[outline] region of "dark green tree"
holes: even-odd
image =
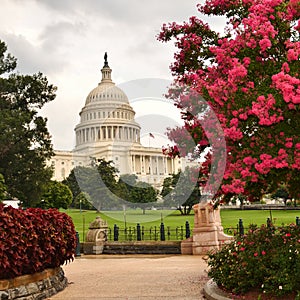
[[[283,199],[285,206],[287,202],[288,197],[289,199],[289,195],[288,191],[285,186],[282,185],[270,196],[274,199],[279,198]]]
[[[2,174],[0,174],[0,201],[4,200],[6,195],[7,187],[6,187],[4,178]]]
[[[51,181],[48,186],[48,187],[42,197],[42,199],[38,205],[39,206],[43,208],[55,208],[59,209],[60,208],[66,209],[71,205],[73,196],[71,191],[68,186],[60,182],[55,181]]]
[[[16,67],[16,59],[6,52],[7,48],[4,42],[0,41],[0,151],[0,171],[3,175],[7,186],[7,191],[10,197],[15,197],[22,201],[24,207],[33,206],[39,202],[44,191],[52,175],[52,169],[46,166],[46,161],[54,154],[52,148],[51,139],[47,127],[47,119],[38,115],[39,110],[47,103],[55,99],[55,94],[56,88],[48,83],[48,79],[40,73],[32,75],[22,75],[12,72]]]
[[[93,209],[93,205],[92,205],[90,197],[87,193],[83,192],[80,192],[75,198],[73,202],[73,207],[79,209],[91,210]]]
[[[118,169],[113,166],[113,162],[102,159],[97,160],[93,159],[90,166],[86,167],[79,166],[74,168],[64,182],[64,183],[68,185],[72,191],[75,199],[82,191],[86,193],[90,196],[90,200],[92,204],[97,210],[121,208],[118,198],[121,193],[121,191],[117,181],[118,177]]]
[[[143,214],[145,214],[146,207],[150,204],[148,203],[156,202],[158,193],[155,189],[154,187],[147,183],[146,182],[138,181],[132,188],[130,191],[130,196],[129,200],[130,202],[139,204],[139,206],[141,206],[143,210]]]
[[[68,186],[72,192],[73,198],[74,199],[81,193],[81,189],[80,188],[75,174],[77,173],[83,173],[83,170],[86,168],[81,166],[77,166],[73,169],[72,169],[68,177],[63,180],[62,183]],[[82,172],[81,171],[82,169]]]
[[[137,183],[137,179],[138,177],[134,174],[121,174],[118,183],[118,188],[119,192],[118,196],[124,200],[128,202],[133,202],[131,198],[132,198],[132,195],[131,194],[134,188]]]
[[[154,187],[147,183],[141,181],[137,181],[138,177],[134,174],[125,174],[121,175],[118,182],[120,192],[120,197],[128,202],[136,204],[132,207],[140,206],[143,210],[144,215],[145,214],[145,210],[148,204],[153,202],[157,202],[158,191]]]
[[[199,177],[198,172],[193,172],[193,170],[187,167],[184,172],[180,172],[164,179],[161,195],[164,199],[164,204],[171,207],[174,206],[179,210],[182,215],[187,215],[191,212],[193,205],[199,203],[200,199],[200,193],[198,181],[200,179],[194,177],[195,173]]]

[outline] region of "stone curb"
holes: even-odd
[[[68,281],[64,274],[64,270],[61,267],[53,269],[48,269],[44,271],[37,273],[29,275],[23,275],[10,280],[1,280],[0,299],[3,300],[12,300],[16,299],[23,300],[34,300],[32,299],[40,300],[45,299],[61,291],[68,285]]]
[[[228,298],[228,296],[225,292],[218,288],[217,284],[212,280],[214,279],[210,279],[205,285],[203,289],[203,292],[207,300],[232,300],[232,298]]]

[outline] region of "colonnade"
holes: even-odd
[[[168,157],[163,156],[151,155],[140,155],[136,154],[132,155],[131,156],[131,170],[135,173],[139,175],[139,174],[150,175],[167,175],[175,173],[175,169],[174,160]]]
[[[76,145],[79,145],[83,143],[101,141],[112,140],[127,141],[140,143],[140,131],[139,129],[127,126],[111,126],[105,125],[103,126],[98,126],[79,129],[76,130]]]

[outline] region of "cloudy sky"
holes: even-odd
[[[117,84],[139,79],[150,78],[157,78],[171,80],[169,66],[173,60],[173,56],[175,49],[172,43],[167,44],[157,41],[156,37],[163,23],[176,21],[181,23],[193,15],[199,15],[196,5],[200,0],[146,0],[26,0],[1,0],[0,19],[0,39],[5,41],[9,50],[18,60],[18,72],[26,74],[31,74],[40,71],[46,75],[49,81],[58,87],[56,99],[45,107],[41,113],[48,118],[48,127],[52,137],[54,148],[58,150],[71,150],[74,146],[74,128],[79,121],[79,113],[90,90],[96,87],[101,78],[100,70],[103,65],[103,55],[107,50],[109,64],[113,71],[113,81]],[[224,20],[218,19],[202,18],[216,30],[221,31],[224,25]],[[166,114],[170,111],[166,108]]]

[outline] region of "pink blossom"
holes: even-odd
[[[292,142],[287,142],[286,144],[285,142],[285,147],[288,148],[292,148],[293,144]]]
[[[286,62],[282,64],[282,69],[281,67],[282,72],[286,72],[286,73],[290,72],[290,69],[288,63],[286,63]]]
[[[225,128],[224,131],[225,136],[226,136],[233,140],[238,140],[242,139],[243,135],[240,129],[235,127],[234,125],[233,127],[229,128]]]
[[[252,60],[248,57],[245,57],[243,60],[243,62],[246,68],[247,67],[250,65],[251,61]]]
[[[246,156],[243,160],[243,161],[246,165],[250,166],[257,162],[257,159],[255,158],[253,158],[249,156],[247,158]]]
[[[289,49],[287,53],[287,55],[288,61],[297,60],[298,60],[299,54],[300,53],[298,53],[293,49]]]
[[[259,46],[260,44],[261,49],[263,52],[267,50],[266,49],[270,48],[272,46],[271,41],[267,38],[265,38],[259,41]]]

